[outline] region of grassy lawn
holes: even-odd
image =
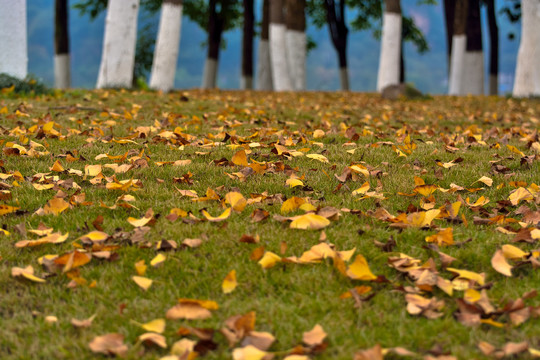
[[[540,298],[531,292],[540,288],[540,230],[539,101],[481,97],[437,97],[426,100],[387,101],[374,94],[312,93],[288,94],[234,92],[179,92],[166,95],[144,92],[75,90],[54,96],[20,98],[8,93],[0,94],[0,264],[0,359],[85,359],[105,356],[91,350],[103,334],[120,333],[127,348],[112,347],[129,359],[157,359],[173,353],[193,359],[197,353],[207,359],[242,358],[242,345],[259,344],[271,334],[276,340],[265,351],[279,359],[295,354],[318,359],[352,359],[358,351],[380,346],[385,349],[403,347],[414,353],[411,358],[451,355],[459,359],[484,359],[500,355],[533,358],[540,348]],[[138,338],[151,330],[161,332],[166,349]],[[229,294],[222,291],[223,280],[235,269],[237,285]],[[153,281],[146,291],[132,279],[135,275]],[[154,319],[165,319],[165,329],[143,326]],[[86,327],[72,325],[72,319],[90,319]],[[218,304],[184,302],[178,299],[211,300]],[[309,333],[318,323],[327,335]],[[179,304],[181,314],[173,317],[168,310]],[[155,266],[150,263],[161,253],[166,259]],[[357,359],[378,359],[362,352]],[[278,261],[267,264],[270,251]],[[227,319],[242,314],[244,322]],[[243,357],[259,360],[262,354]],[[25,269],[31,264],[35,278]],[[45,238],[44,243],[26,242]]]

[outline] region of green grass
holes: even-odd
[[[425,248],[425,236],[437,233],[436,228],[454,227],[454,241],[473,241],[441,249],[458,260],[451,266],[486,274],[491,302],[497,309],[540,286],[540,272],[529,265],[514,269],[511,279],[493,270],[490,261],[496,250],[513,239],[495,230],[498,225],[473,225],[473,216],[492,217],[499,201],[508,199],[512,180],[540,184],[538,154],[531,167],[520,166],[520,156],[508,150],[506,142],[528,155],[536,154],[521,138],[534,135],[540,118],[540,101],[475,97],[389,102],[368,94],[318,93],[282,94],[214,91],[159,94],[148,92],[102,91],[73,91],[60,95],[20,99],[9,96],[0,97],[0,109],[6,107],[8,114],[0,114],[0,140],[4,151],[9,141],[28,147],[21,135],[46,146],[49,154],[38,157],[0,155],[2,173],[20,172],[26,179],[10,189],[12,198],[1,203],[18,207],[24,212],[0,215],[0,225],[12,234],[0,237],[0,358],[5,359],[82,359],[100,357],[89,350],[88,343],[96,336],[114,332],[125,334],[129,359],[152,359],[167,355],[169,350],[145,347],[136,340],[145,331],[136,324],[165,317],[165,312],[181,298],[216,300],[220,307],[209,320],[167,320],[165,333],[169,347],[182,337],[176,333],[180,326],[220,329],[229,316],[256,311],[256,330],[272,332],[277,341],[269,350],[282,356],[302,341],[302,333],[320,324],[328,334],[328,349],[313,357],[320,359],[350,359],[356,351],[380,344],[386,348],[401,346],[422,354],[437,345],[460,359],[485,358],[476,345],[483,340],[501,348],[507,342],[528,341],[531,347],[540,348],[538,317],[514,327],[505,314],[497,318],[504,327],[462,325],[453,316],[463,292],[456,290],[452,298],[438,289],[423,295],[445,300],[442,318],[432,319],[408,315],[404,293],[396,290],[398,285],[414,286],[414,282],[387,265],[387,257],[403,253],[425,261],[433,257],[442,277],[451,280],[452,274],[440,268],[438,254]],[[353,213],[344,212],[325,229],[327,240],[339,250],[353,249],[365,256],[374,275],[384,275],[391,283],[373,283],[351,280],[334,269],[331,259],[314,265],[283,264],[264,270],[248,257],[259,246],[279,254],[281,241],[288,245],[284,256],[298,256],[318,243],[321,231],[297,230],[272,218],[280,213],[280,202],[253,204],[221,223],[169,221],[165,217],[173,207],[182,208],[203,220],[202,209],[217,217],[224,209],[218,201],[196,202],[181,196],[175,188],[195,190],[200,196],[221,186],[220,197],[235,189],[248,198],[253,194],[309,197],[314,205],[361,210]],[[149,166],[115,175],[119,179],[141,179],[143,188],[127,193],[135,197],[134,209],[100,207],[100,201],[111,207],[122,192],[91,184],[87,179],[65,173],[56,174],[63,180],[73,178],[92,205],[74,206],[58,215],[32,215],[56,195],[56,190],[35,191],[30,180],[34,174],[47,172],[57,159],[66,169],[84,170],[85,165],[114,163],[108,159],[94,160],[98,154],[120,155],[132,150],[128,158],[144,150]],[[68,288],[69,278],[61,272],[49,274],[37,264],[39,256],[70,252],[79,237],[95,229],[91,223],[100,215],[104,216],[103,230],[110,235],[133,231],[127,217],[141,218],[150,207],[157,219],[140,246],[120,242],[116,261],[94,259],[80,269],[80,276],[97,286]],[[460,212],[468,220],[468,226],[435,219],[431,229],[396,229],[368,214],[380,205],[394,215],[405,212],[409,204],[419,207],[421,198],[398,195],[413,192],[415,176],[446,189],[453,183],[468,188],[483,185],[474,182],[484,175],[493,179],[493,185],[478,192],[435,193],[436,209],[461,197],[475,202],[481,195],[490,199],[483,214],[462,205]],[[313,192],[285,186],[287,175],[281,172],[250,175],[244,183],[226,175],[242,170],[240,166],[224,167],[214,165],[213,160],[232,157],[237,150],[227,146],[233,143],[259,142],[248,157],[259,162],[282,162],[294,169]],[[201,247],[167,252],[167,260],[160,268],[149,267],[145,276],[155,281],[146,293],[131,280],[135,262],[156,257],[155,243],[171,239],[179,244],[186,238],[203,238]],[[335,192],[344,167],[361,162],[383,172],[380,176],[367,179],[373,189],[380,185],[387,200],[359,199],[350,194],[367,180],[362,176]],[[67,242],[20,249],[13,246],[18,240],[38,238],[30,233],[24,238],[14,227],[21,223],[30,230],[42,223],[70,236]],[[304,157],[283,158],[269,152],[278,140],[299,142],[289,149],[311,148],[309,153],[323,153],[329,164]],[[353,299],[340,300],[339,295],[358,285],[372,285],[375,296],[355,309]],[[11,267],[32,265],[38,276],[47,276],[44,285],[12,278]],[[408,157],[399,157],[390,145],[372,146],[378,142],[390,141],[398,145],[407,131],[417,147]],[[59,125],[60,138],[26,132],[31,126],[44,124],[46,113]],[[156,137],[161,130],[173,131],[178,127],[193,137],[186,146]],[[232,358],[226,339],[218,331],[213,338],[219,347],[204,356],[208,359]],[[157,127],[147,138],[132,138],[137,143],[117,144],[110,139],[130,136],[138,126]],[[232,268],[237,271],[238,287],[230,294],[222,294],[221,283]],[[344,128],[354,126],[358,135],[355,154],[346,153]],[[210,147],[201,145],[224,131],[233,137],[225,145]],[[392,253],[382,252],[373,241],[385,241],[392,236],[398,243]],[[82,319],[97,315],[91,327],[77,330],[70,323],[71,318]],[[192,164],[183,167],[155,166],[155,161],[172,161],[191,158]],[[270,218],[253,224],[250,215],[256,207],[268,210]],[[491,160],[510,168],[511,175],[491,173]],[[260,244],[239,243],[242,234],[260,235]],[[142,106],[134,120],[126,120],[123,114],[135,104]],[[449,169],[438,167],[435,160],[448,162],[459,157],[464,161]],[[468,141],[467,129],[482,136],[486,146]],[[189,171],[193,174],[193,185],[172,182]],[[69,163],[62,156],[69,151],[86,159]],[[450,139],[459,150],[455,153],[445,151],[443,139]],[[13,114],[23,101],[28,117]],[[513,244],[527,251],[540,247],[536,244]],[[313,139],[314,129],[325,130],[325,137]],[[539,298],[526,300],[527,306],[540,306]],[[509,216],[521,220],[513,211],[518,207],[508,206]],[[49,314],[59,318],[55,324],[44,320]],[[539,194],[528,206],[536,211]],[[104,176],[113,176],[114,170],[103,168]],[[66,200],[76,191],[68,189]],[[286,216],[303,214],[301,209]],[[309,141],[324,143],[323,148]],[[12,185],[13,178],[2,181]],[[180,101],[184,94],[190,101]]]

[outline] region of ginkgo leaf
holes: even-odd
[[[132,276],[132,280],[140,287],[144,290],[146,291],[152,285],[153,281],[153,280],[150,279],[145,277],[139,276]]]
[[[358,254],[355,259],[355,260],[348,268],[346,272],[347,276],[355,280],[363,280],[367,281],[374,280],[377,278],[371,271],[364,256],[360,254]]]
[[[171,308],[167,311],[166,316],[169,319],[185,319],[189,320],[198,319],[205,319],[211,317],[212,313],[209,311],[218,309],[218,304],[212,301],[205,300],[185,299],[179,299],[179,303]]]
[[[147,265],[146,265],[144,260],[139,260],[141,261],[136,262],[134,266],[135,266],[136,271],[139,276],[143,276],[145,273],[147,269]]]
[[[142,328],[147,331],[161,334],[165,331],[166,323],[165,319],[159,318],[160,319],[155,319],[149,322],[142,324],[141,325]]]
[[[281,207],[281,213],[287,213],[293,211],[297,209],[306,202],[303,198],[299,198],[299,197],[294,196],[284,201]]]
[[[318,230],[326,227],[330,225],[330,221],[326,218],[322,216],[313,213],[309,213],[297,217],[290,223],[290,228],[299,229]]]
[[[19,207],[16,207],[5,205],[0,204],[0,216],[14,212],[20,209]]]
[[[370,185],[369,182],[365,182],[360,188],[358,188],[352,192],[352,194],[353,196],[358,195],[363,195],[370,189]]]
[[[521,187],[519,187],[519,188],[515,190],[509,195],[508,199],[514,206],[518,205],[520,201],[528,201],[533,200],[533,196],[529,190],[525,188]]]
[[[227,275],[223,281],[222,285],[222,289],[223,293],[227,294],[232,292],[237,287],[236,270],[231,270]]]
[[[153,332],[149,332],[143,334],[138,337],[138,341],[139,341],[146,345],[155,345],[162,348],[167,348],[166,338],[162,335]]]
[[[428,236],[425,238],[426,242],[432,242],[437,244],[438,245],[443,246],[452,245],[454,244],[453,235],[453,228],[446,228],[434,235]]]
[[[225,220],[230,217],[232,208],[227,208],[222,214],[217,217],[214,217],[209,214],[206,210],[202,210],[201,212],[205,218],[209,221],[214,222],[220,222]]]
[[[453,268],[447,268],[447,270],[452,272],[458,275],[459,278],[463,278],[468,280],[472,280],[478,284],[480,285],[484,285],[485,283],[485,274],[479,274],[471,271]]]
[[[95,176],[99,175],[102,171],[102,166],[98,164],[96,165],[85,165],[84,172],[85,176],[95,177]]]
[[[268,353],[259,349],[252,345],[247,345],[247,346],[240,348],[238,348],[234,349],[232,355],[234,360],[262,360]]]
[[[34,275],[34,271],[33,267],[30,265],[25,268],[15,267],[14,266],[11,270],[11,275],[14,277],[22,277],[28,280],[35,282],[41,283],[45,282],[45,280]]]
[[[327,163],[330,161],[324,156],[319,154],[307,154],[306,157],[322,162]]]
[[[58,215],[62,212],[69,208],[70,204],[64,200],[65,199],[55,197],[55,198],[51,199],[44,207],[43,209],[45,214],[51,214]]]
[[[494,181],[490,178],[485,176],[482,176],[481,178],[474,182],[481,182],[490,187],[492,186],[493,182]]]
[[[16,243],[15,247],[21,248],[26,247],[32,247],[44,244],[57,244],[65,242],[69,236],[69,232],[63,235],[59,232],[50,234],[37,240],[22,240]]]
[[[90,317],[90,318],[82,320],[76,319],[77,318],[72,318],[71,321],[70,321],[73,326],[77,328],[87,328],[91,326],[93,321],[97,315],[95,314]]]
[[[497,250],[491,260],[492,267],[498,272],[506,276],[511,277],[512,275],[512,267],[507,261],[504,255],[502,250]]]
[[[528,255],[529,254],[516,247],[512,245],[506,244],[502,246],[502,252],[504,257],[508,259],[521,259]]]
[[[327,335],[321,325],[317,324],[316,324],[312,330],[303,333],[303,343],[304,343],[309,346],[316,346],[322,344]]]
[[[266,251],[263,256],[258,262],[264,270],[270,268],[274,266],[279,262],[281,262],[281,257],[276,254],[272,252]]]
[[[163,264],[163,263],[166,259],[166,257],[164,254],[160,253],[158,255],[153,258],[150,262],[151,266],[156,267],[157,267]]]
[[[63,172],[65,170],[64,168],[59,161],[60,160],[57,160],[50,169],[51,171],[58,172]]]
[[[231,160],[235,165],[243,166],[247,167],[249,165],[247,161],[247,156],[245,150],[241,150],[234,154]]]
[[[240,192],[230,192],[225,195],[226,202],[230,205],[233,210],[238,212],[242,212],[247,204],[247,201]]]
[[[110,237],[107,233],[100,231],[93,231],[91,232],[86,234],[80,237],[79,239],[84,240],[88,240],[92,242],[99,242],[104,241]]]
[[[124,343],[124,336],[120,334],[116,333],[111,333],[104,335],[95,337],[89,344],[91,351],[95,353],[102,353],[106,355],[116,355],[120,357],[124,357],[128,351],[128,347]]]
[[[144,216],[143,218],[137,219],[132,217],[128,217],[127,221],[133,226],[136,227],[142,227],[149,223],[152,219],[152,216],[148,217]]]
[[[286,180],[286,185],[287,185],[291,188],[293,188],[299,186],[304,186],[304,184],[301,180],[297,179],[290,178]]]

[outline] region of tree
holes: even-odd
[[[495,9],[495,0],[484,0],[486,4],[487,10],[488,24],[490,41],[489,56],[489,84],[488,93],[491,95],[498,95],[498,84],[499,62],[499,32],[496,18]]]
[[[135,55],[137,28],[137,18],[139,7],[139,0],[109,0],[107,7],[107,13],[103,46],[102,56],[97,84],[97,88],[116,87],[131,87],[133,79],[133,74],[135,59]]]
[[[242,68],[241,89],[253,89],[253,49],[254,27],[254,0],[243,0],[244,18],[242,44]]]
[[[377,91],[382,91],[386,86],[393,85],[400,83],[400,67],[402,35],[402,20],[400,0],[384,0],[385,9],[383,19],[382,35],[381,52],[380,56],[377,86]]]
[[[516,66],[515,79],[513,91],[513,95],[517,97],[536,96],[540,95],[540,0],[522,0],[521,7],[522,20],[521,25],[521,37]]]
[[[450,73],[450,66],[452,49],[453,35],[453,30],[455,18],[455,12],[456,0],[443,0],[443,5],[445,20],[446,37],[447,49],[448,73]]]
[[[54,62],[55,88],[70,88],[70,56],[69,41],[68,18],[68,0],[55,0],[55,53]]]
[[[26,0],[0,0],[0,73],[5,73],[18,78],[25,78],[27,75],[28,53],[27,55]]]
[[[183,10],[182,0],[164,0],[162,6],[158,32],[152,65],[150,81],[150,87],[167,92],[173,88],[180,43],[181,28],[182,8]]]
[[[468,0],[457,0],[454,12],[454,19],[452,43],[452,49],[450,66],[449,85],[449,95],[460,95],[463,87],[463,79],[464,61],[467,42],[466,35],[468,4]]]
[[[305,90],[306,86],[306,66],[307,48],[306,25],[305,10],[306,4],[305,0],[286,0],[286,31],[287,61],[291,80],[294,90]]]
[[[346,91],[350,90],[349,82],[349,78],[346,51],[347,53],[347,39],[349,30],[346,24],[345,4],[345,0],[324,0],[324,4],[326,12],[326,16],[329,30],[333,45],[337,52],[340,77],[341,90]]]
[[[482,32],[481,21],[480,4],[479,0],[469,0],[467,16],[466,35],[466,49],[464,59],[462,78],[462,87],[459,93],[462,95],[468,94],[477,95],[484,95],[484,57],[482,39]]]
[[[269,31],[270,3],[269,5],[270,0],[263,0],[261,32],[261,36],[259,44],[258,53],[257,82],[257,90],[271,90],[273,89],[270,54],[269,37]]]
[[[286,29],[283,8],[283,0],[271,0],[270,5],[270,20],[269,31],[270,53],[272,73],[274,89],[277,91],[288,91],[293,90],[293,85],[291,81],[289,71],[287,59],[286,34]]]

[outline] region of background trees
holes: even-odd
[[[5,73],[20,78],[26,77],[27,73],[27,68],[28,58],[27,51],[26,8],[26,0],[13,1],[11,0],[0,0],[0,73]]]

